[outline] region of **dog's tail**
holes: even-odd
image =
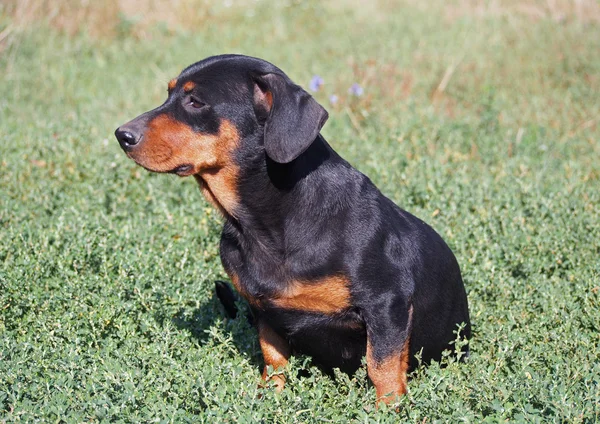
[[[216,280],[215,285],[216,294],[218,298],[223,306],[228,317],[232,319],[236,318],[238,310],[236,304],[236,302],[238,299],[236,295],[230,286],[227,282]]]

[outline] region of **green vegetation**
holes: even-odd
[[[49,18],[22,24],[13,9],[0,5],[0,303],[0,422],[359,422],[508,421],[600,422],[600,29],[596,2],[579,1],[585,11],[549,11],[532,0],[528,14],[517,8],[452,1],[367,3],[339,0],[326,7],[319,2],[232,2],[234,6],[198,11],[203,20],[192,25],[155,24],[139,29],[140,16],[119,14],[119,21],[106,21],[106,34],[84,24],[71,35]],[[305,88],[315,73],[326,82],[315,96],[331,113],[323,132],[332,145],[398,204],[429,222],[451,245],[461,264],[469,297],[474,333],[467,364],[436,365],[413,372],[408,395],[393,409],[374,410],[374,391],[363,368],[355,377],[328,378],[302,358],[296,358],[287,371],[289,383],[281,395],[258,387],[261,358],[255,331],[242,319],[228,321],[213,294],[213,280],[225,278],[218,256],[220,222],[191,179],[149,174],[126,158],[111,134],[118,125],[164,100],[168,80],[193,61],[224,52],[244,53],[273,61]],[[347,89],[356,81],[365,90],[361,97],[351,96]],[[335,106],[329,103],[331,93],[340,97]]]

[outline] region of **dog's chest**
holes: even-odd
[[[245,279],[243,274],[238,277],[233,277],[232,280],[237,289],[252,305],[261,309],[276,308],[329,315],[339,313],[351,307],[351,297],[348,279],[340,275],[334,275],[313,280],[303,279],[292,279],[265,287],[250,278]]]
[[[240,233],[231,238],[225,235],[221,242],[221,258],[225,269],[239,293],[252,305],[261,309],[274,308],[324,314],[335,314],[349,308],[352,304],[350,281],[348,277],[342,273],[333,271],[329,274],[313,277],[303,276],[293,271],[293,266],[286,266],[283,260],[270,258],[270,255],[260,252],[255,248],[241,248],[246,244]],[[293,262],[295,258],[288,257],[288,261]],[[310,273],[310,269],[306,269],[305,273]]]

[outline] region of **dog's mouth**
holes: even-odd
[[[180,165],[173,169],[169,171],[166,172],[170,173],[175,174],[179,176],[188,176],[193,174],[194,172],[194,166],[190,164],[182,164],[184,165]]]
[[[169,170],[162,169],[158,169],[152,166],[148,166],[144,163],[139,163],[141,162],[136,161],[137,164],[141,166],[148,171],[158,173],[163,173],[174,174],[183,177],[192,175],[196,172],[195,168],[193,164],[183,164]]]

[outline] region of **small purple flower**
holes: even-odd
[[[314,92],[317,92],[324,83],[324,81],[320,76],[316,75],[314,76],[313,76],[309,84],[309,89]]]
[[[331,96],[330,94],[329,100],[332,105],[335,105],[338,101],[339,99],[337,95],[336,94],[332,94]]]
[[[353,95],[358,97],[362,95],[364,92],[363,88],[357,83],[355,83],[348,89],[349,94]]]

